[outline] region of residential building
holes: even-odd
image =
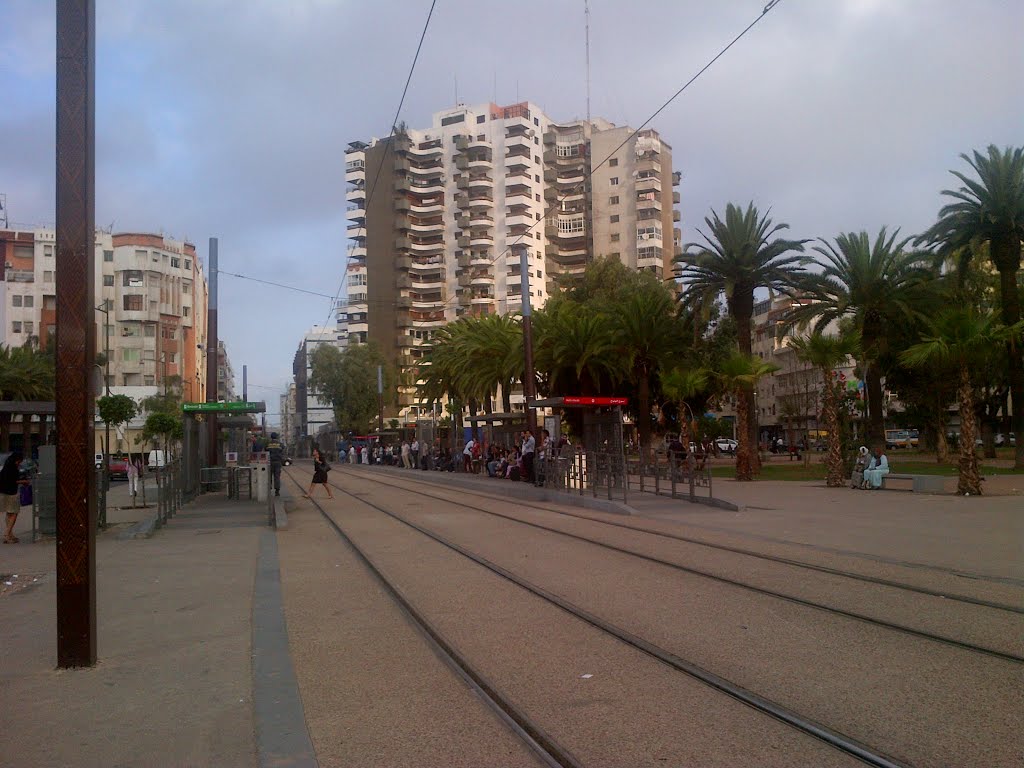
[[[192,244],[156,234],[96,232],[93,292],[96,324],[96,351],[107,359],[101,376],[112,393],[125,394],[139,401],[152,394],[179,386],[184,400],[206,400],[204,357],[207,316],[207,284],[201,263]],[[41,228],[30,231],[0,231],[0,253],[2,257],[2,343],[17,346],[33,340],[45,349],[56,326],[56,286],[58,278],[54,230]]]
[[[224,341],[218,341],[217,360],[217,398],[218,402],[233,401],[237,399],[235,387],[235,374]]]
[[[293,382],[288,385],[286,393],[280,396],[280,438],[290,450],[298,444],[298,426],[296,422],[296,384]]]
[[[434,114],[430,129],[403,129],[388,139],[350,142],[345,153],[350,246],[346,268],[348,338],[354,343],[374,342],[401,374],[414,370],[433,330],[462,316],[521,311],[521,255],[527,259],[532,306],[542,307],[560,275],[578,275],[597,255],[617,258],[631,268],[650,270],[669,279],[677,234],[673,232],[676,174],[672,173],[671,149],[652,129],[639,132],[599,119],[558,124],[532,102],[507,105],[460,106]],[[400,376],[399,411],[405,414],[417,399],[408,377]]]

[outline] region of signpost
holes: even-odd
[[[266,413],[266,402],[234,401],[228,402],[191,402],[182,404],[183,412],[187,414],[202,413]]]

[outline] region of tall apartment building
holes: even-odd
[[[389,139],[350,143],[345,154],[349,226],[347,328],[353,343],[375,342],[401,372],[414,368],[433,329],[464,315],[521,311],[521,253],[527,254],[532,306],[543,306],[559,275],[578,275],[597,255],[617,258],[631,268],[651,270],[664,279],[672,276],[674,203],[679,199],[671,189],[680,177],[672,173],[671,148],[651,129],[638,134],[600,119],[557,124],[529,101],[504,107],[493,104],[457,107],[434,114],[429,130],[404,129]],[[407,384],[399,392],[400,407],[412,404],[416,390]]]
[[[297,433],[296,414],[296,386],[293,381],[287,388],[286,393],[280,396],[280,438],[288,448],[292,448],[299,442]]]

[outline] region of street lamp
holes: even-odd
[[[105,314],[104,326],[104,384],[106,396],[110,395],[109,373],[110,357],[110,349],[109,345],[111,329],[109,323],[110,300],[104,299],[101,305],[94,309]],[[105,461],[109,467],[109,442],[110,438],[109,429],[109,423],[105,421]]]

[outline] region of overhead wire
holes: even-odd
[[[423,44],[436,4],[437,0],[432,0],[407,77],[391,127],[388,137],[388,142],[393,137],[418,60]],[[318,344],[322,340],[323,334],[326,330],[332,313],[334,313],[347,276],[348,257],[346,255],[344,263],[345,268],[337,291],[332,299],[332,304],[320,335],[317,340]],[[368,210],[377,186],[382,167],[387,153],[382,151],[372,186],[365,206]],[[365,235],[365,217],[361,229]]]
[[[760,14],[713,57],[642,123],[635,129],[598,164],[584,171],[584,179],[560,195],[551,206],[545,209],[542,217],[523,232],[509,245],[489,262],[492,266],[522,243],[523,238],[530,233],[564,202],[567,197],[577,194],[579,190],[584,189],[586,184],[595,172],[611,160],[619,150],[635,137],[705,72],[768,14],[782,0],[771,0],[763,8]],[[451,298],[441,304],[441,311],[450,305]]]

